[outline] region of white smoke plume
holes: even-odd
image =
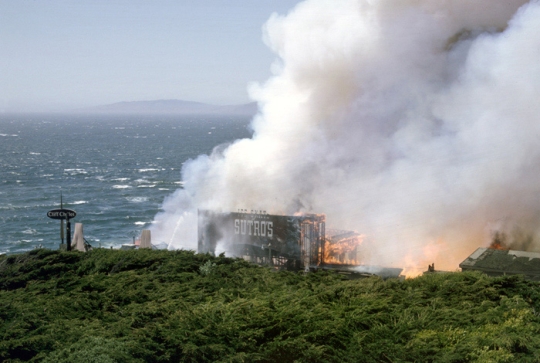
[[[183,170],[184,187],[165,200],[162,213],[157,214],[154,235],[177,248],[196,248],[196,208],[235,211],[240,208],[265,210],[273,214],[288,214],[297,212],[326,213],[328,225],[357,231],[365,235],[365,263],[403,267],[403,263],[422,264],[437,262],[437,267],[453,269],[477,247],[489,244],[490,232],[499,231],[528,237],[530,250],[540,250],[540,78],[540,2],[518,0],[308,0],[299,4],[286,16],[273,15],[265,25],[265,41],[278,57],[273,67],[274,76],[264,84],[250,87],[251,96],[259,102],[260,112],[253,121],[254,136],[214,150],[210,156],[203,155],[186,164]]]

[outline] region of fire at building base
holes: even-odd
[[[403,269],[361,265],[358,248],[362,244],[363,236],[355,232],[336,230],[326,230],[326,217],[322,214],[308,214],[296,216],[288,216],[248,213],[222,213],[205,210],[198,210],[198,252],[214,254],[218,251],[225,251],[232,256],[239,257],[254,263],[271,266],[276,269],[302,271],[332,270],[346,275],[351,278],[377,275],[386,278],[399,276]]]

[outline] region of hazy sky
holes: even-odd
[[[254,81],[262,82],[270,76],[270,68],[275,57],[264,44],[262,38],[262,26],[272,13],[285,14],[301,0],[37,0],[0,0],[0,111],[14,111],[59,110],[125,101],[165,99],[179,99],[219,104],[232,104],[248,102],[247,84]]]

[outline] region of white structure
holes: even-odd
[[[139,248],[147,248],[151,249],[152,248],[151,239],[151,231],[149,230],[142,230],[142,231],[140,239],[140,244]]]
[[[83,224],[81,223],[76,223],[71,246],[73,250],[77,250],[79,251],[86,252],[85,244],[84,240],[83,231]]]

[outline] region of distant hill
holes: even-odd
[[[220,114],[233,115],[255,115],[257,111],[257,105],[255,102],[237,105],[214,105],[203,103],[172,99],[170,100],[136,101],[132,102],[122,102],[80,109],[74,110],[72,112],[91,113],[116,114],[165,114],[216,115]]]

